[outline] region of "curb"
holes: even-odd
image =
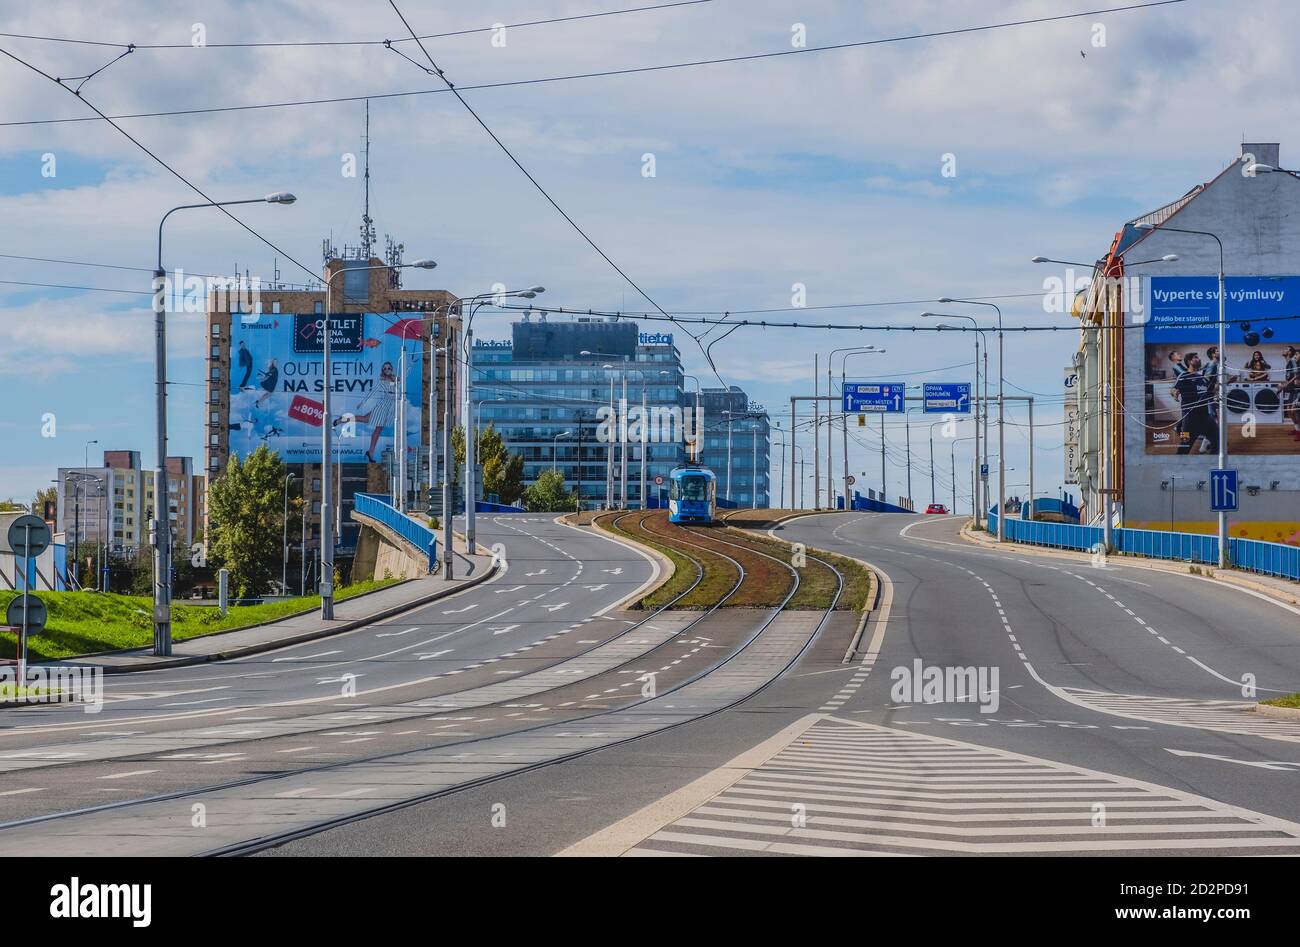
[[[676,569],[672,561],[657,550],[647,546],[643,546],[611,532],[594,520],[589,526],[576,525],[567,521],[568,513],[556,519],[562,524],[574,529],[588,530],[593,528],[600,531],[603,538],[632,550],[644,556],[651,557],[658,568],[658,573],[632,593],[612,606],[610,610],[625,610],[652,594],[668,582],[675,573]]]
[[[486,581],[497,573],[498,567],[494,562],[480,577],[467,581],[453,589],[440,589],[422,598],[400,604],[337,626],[320,629],[285,638],[209,654],[157,660],[144,664],[121,667],[101,667],[105,675],[169,669],[245,657],[316,640],[351,631],[456,594]],[[75,663],[75,659],[67,659],[66,663]],[[81,666],[100,667],[94,664]]]
[[[1126,566],[1177,575],[1184,575],[1234,586],[1293,608],[1300,605],[1300,594],[1294,595],[1270,586],[1240,576],[1236,573],[1198,564],[1186,564],[1181,567],[1170,564],[1168,560],[1156,560],[1138,556],[1112,555],[1110,559]],[[1007,540],[1006,545],[1009,549],[1076,561],[1088,560],[1088,554],[1070,550],[1060,550]],[[960,537],[968,543],[985,548],[997,548],[998,544],[991,540],[982,537],[968,524],[960,530]],[[1191,572],[1191,565],[1202,571]]]
[[[1281,707],[1262,703],[1257,703],[1255,707],[1255,711],[1262,716],[1292,720],[1300,720],[1300,708]]]

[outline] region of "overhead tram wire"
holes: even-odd
[[[675,320],[662,307],[607,254],[559,204],[479,115],[437,64],[394,0],[389,0],[390,5],[414,40],[435,74],[463,107],[545,199],[602,259],[622,277],[625,282],[670,322]],[[698,337],[688,329],[684,330],[693,337],[721,384],[726,385],[711,358]]]
[[[1189,2],[1189,0],[1153,0],[1144,3],[969,27],[930,31],[891,37],[822,46],[806,47],[727,57],[536,78],[483,83],[457,87],[461,92],[648,73],[761,60],[810,53],[827,52],[1021,27],[1121,12],[1126,12]],[[426,89],[236,106],[168,110],[145,113],[131,113],[101,117],[117,119],[147,118],[332,104],[455,92],[450,89]],[[95,121],[89,117],[0,122],[1,127]]]
[[[150,149],[102,112],[95,104],[78,92],[64,85],[55,77],[0,46],[0,54],[16,62],[72,95],[108,123],[124,137],[141,150],[187,187],[253,236],[315,279],[317,275],[297,259],[237,217],[225,207],[218,204],[208,195]]]
[[[339,40],[206,43],[197,47],[190,43],[132,44],[38,35],[0,32],[0,38],[17,38],[38,41],[98,46],[124,49],[130,47],[141,50],[192,49],[340,47],[383,46],[386,40]],[[501,24],[506,30],[610,17],[710,3],[715,0],[678,0],[672,2],[615,10]],[[456,37],[491,32],[497,29],[493,26],[421,35],[419,39],[435,39]],[[392,42],[410,42],[409,38]]]

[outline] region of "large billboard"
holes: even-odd
[[[321,463],[323,422],[333,425],[332,459],[345,463],[388,463],[392,461],[403,353],[406,359],[406,443],[412,450],[419,442],[422,396],[422,318],[399,314],[336,314],[331,317],[331,418],[324,419],[323,335],[326,318],[320,314],[261,314],[232,319],[230,386],[229,449],[244,457],[264,443],[287,463]]]
[[[1226,280],[1226,413],[1229,454],[1300,455],[1300,277],[1233,277]],[[1145,328],[1145,451],[1152,454],[1202,455],[1216,453],[1220,422],[1217,389],[1219,299],[1217,277],[1151,277],[1148,316]]]

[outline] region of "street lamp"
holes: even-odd
[[[322,320],[322,374],[325,381],[322,399],[322,453],[321,545],[319,587],[321,599],[321,618],[332,621],[334,614],[333,577],[334,569],[334,542],[332,469],[333,465],[332,432],[333,428],[330,405],[330,396],[332,388],[331,355],[332,282],[339,273],[407,268],[431,270],[438,266],[434,260],[421,258],[409,264],[381,265],[358,267],[340,267],[332,272],[327,271],[325,279],[325,310]]]
[[[282,582],[283,594],[287,595],[287,573],[288,551],[287,537],[288,511],[287,501],[289,485],[297,476],[293,473],[287,473],[284,479],[283,519],[282,536]]]
[[[553,437],[553,447],[552,470],[553,472],[557,470],[557,451],[558,439],[571,436],[572,431],[565,431],[559,434],[558,434]]]
[[[1005,452],[1005,408],[1004,389],[1005,377],[1003,315],[1000,307],[993,303],[977,300],[942,297],[937,301],[946,305],[954,303],[983,306],[993,308],[998,314],[998,365],[999,369],[998,398],[999,474],[999,510],[1005,502],[1005,471],[1003,467]],[[1004,517],[999,515],[997,539],[1000,543],[1005,541],[1005,528]]]
[[[1150,232],[1158,230],[1209,237],[1215,240],[1219,251],[1218,296],[1219,309],[1218,330],[1218,354],[1216,369],[1216,397],[1218,416],[1218,470],[1226,469],[1228,446],[1226,384],[1226,301],[1224,249],[1222,241],[1219,236],[1211,232],[1156,225],[1144,222],[1136,225],[1136,229]],[[1230,562],[1227,511],[1218,511],[1218,550],[1219,568],[1226,569]],[[1252,165],[1256,170],[1275,171],[1270,165]]]
[[[843,487],[846,509],[850,507],[848,478],[849,476],[847,427],[847,413],[843,411],[841,406],[843,469]],[[833,382],[833,359],[838,352],[852,353],[854,352],[871,353],[878,351],[874,345],[837,348],[831,351],[827,361],[827,394],[832,396]],[[831,446],[830,431],[828,426],[828,484],[830,480],[831,454]],[[842,362],[842,392],[846,380],[845,367],[848,357],[846,353]],[[828,416],[832,407],[834,402],[828,402]]]
[[[988,447],[987,426],[987,401],[988,391],[987,356],[988,348],[983,327],[971,316],[959,314],[941,314],[927,311],[921,314],[923,318],[951,318],[968,320],[975,330],[975,391],[977,404],[975,410],[975,446],[977,463],[980,463],[980,450],[981,442],[979,394],[980,386],[980,347],[982,341],[984,346],[984,395],[982,403],[984,415],[983,445],[984,449],[983,462],[987,462]],[[981,526],[981,508],[985,505],[979,494],[978,485],[983,483],[983,478],[977,476],[977,487],[972,500],[974,511],[974,523],[976,530]],[[957,329],[958,327],[940,323],[936,328],[943,329]]]
[[[841,366],[842,388],[846,385],[846,372],[848,359],[856,355],[880,355],[887,354],[887,349],[878,349],[873,346],[847,351],[842,360]],[[881,496],[883,500],[887,493],[885,481],[886,475],[885,461],[886,451],[885,412],[881,412]],[[846,468],[847,470],[847,417],[844,417],[844,448]],[[846,508],[848,503],[847,472],[845,478],[845,486]],[[828,497],[828,501],[833,505],[833,497]]]
[[[163,267],[163,230],[166,220],[174,213],[181,210],[230,206],[253,203],[292,204],[297,198],[289,192],[275,192],[256,199],[214,202],[177,206],[166,212],[161,218],[158,229],[157,260],[152,289],[155,316],[156,452],[153,519],[154,529],[154,570],[153,609],[154,655],[166,656],[172,653],[171,628],[171,545],[172,541],[168,508],[168,489],[166,465],[167,440],[166,343],[166,272]]]
[[[466,421],[465,453],[466,475],[465,479],[466,531],[465,535],[467,551],[471,556],[476,553],[475,533],[476,493],[475,482],[475,453],[477,446],[469,428],[474,384],[472,365],[472,319],[479,309],[496,299],[515,298],[531,299],[544,292],[544,287],[534,286],[524,290],[486,293],[459,299],[456,304],[463,314],[463,303],[470,302],[469,316],[464,318],[464,329],[462,333],[462,364],[466,365],[463,410]],[[445,562],[450,564],[450,528],[447,532],[448,539]]]

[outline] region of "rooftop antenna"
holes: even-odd
[[[364,163],[364,208],[361,231],[361,259],[366,260],[370,259],[375,238],[375,233],[372,219],[370,215],[370,168],[369,99],[365,103]]]

